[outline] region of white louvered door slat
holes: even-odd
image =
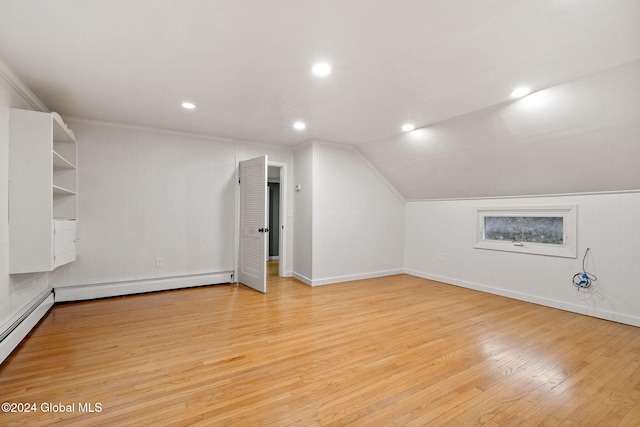
[[[266,255],[268,238],[267,229],[267,156],[265,156],[240,162],[240,251],[238,275],[239,282],[261,292],[266,292]]]

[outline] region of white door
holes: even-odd
[[[264,293],[266,292],[266,262],[268,238],[267,209],[267,156],[265,156],[240,162],[240,229],[238,281],[252,288]]]

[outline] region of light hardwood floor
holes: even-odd
[[[223,285],[57,305],[0,368],[1,402],[37,403],[38,413],[0,414],[0,425],[210,425],[409,426],[525,425],[530,426],[640,426],[640,329],[404,275],[311,288],[292,279],[272,278],[266,296],[246,288]],[[72,413],[45,413],[40,408],[46,403],[75,405]],[[100,413],[79,413],[80,403],[102,404]]]

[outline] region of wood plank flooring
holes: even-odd
[[[614,323],[404,275],[382,278],[311,288],[293,279],[272,278],[266,296],[242,286],[222,285],[57,305],[0,368],[0,402],[36,403],[36,413],[0,413],[0,425],[95,425],[310,426],[507,426],[640,426],[640,328]],[[43,412],[54,405],[72,405],[73,412]],[[99,402],[102,412],[82,412],[79,404],[90,404],[93,410]]]

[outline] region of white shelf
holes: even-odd
[[[67,126],[64,122],[61,117],[58,113],[52,112],[51,115],[53,122],[54,120],[53,133],[53,141],[58,142],[65,142],[76,143],[76,139],[74,134]]]
[[[70,162],[54,150],[53,153],[53,168],[66,169],[75,169],[75,166]]]
[[[63,195],[76,195],[76,192],[73,191],[56,185],[52,185],[52,191],[54,194]]]
[[[75,244],[77,209],[77,146],[73,132],[66,126],[59,114],[16,109],[11,109],[9,127],[9,273],[13,274],[51,271],[61,265],[76,259]]]

